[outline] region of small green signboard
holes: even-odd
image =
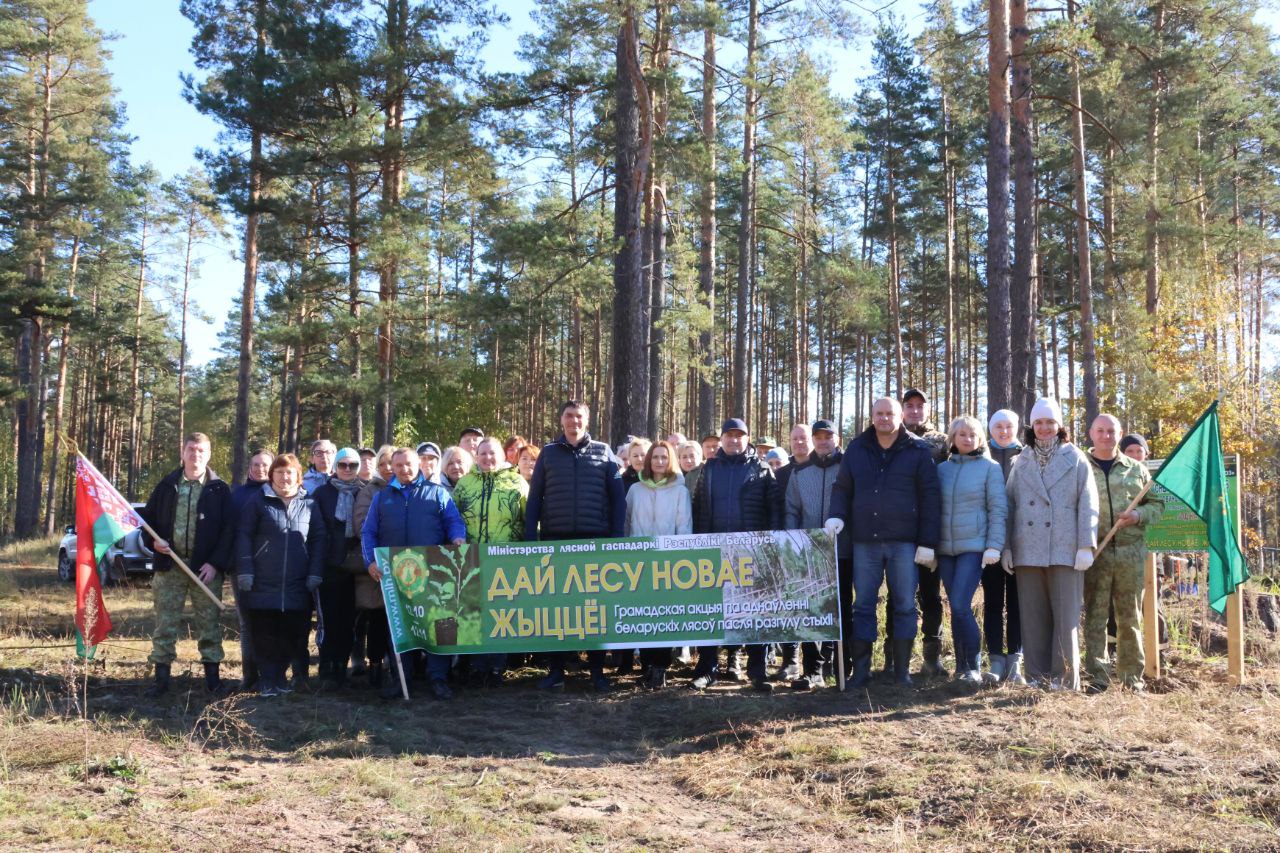
[[[1165,502],[1165,509],[1160,519],[1146,530],[1145,540],[1148,550],[1155,552],[1201,552],[1209,550],[1208,534],[1205,523],[1182,501],[1156,483],[1152,490]],[[1228,485],[1227,498],[1233,526],[1238,529],[1238,456],[1224,456]],[[1153,475],[1158,472],[1163,461],[1152,459],[1145,463]]]

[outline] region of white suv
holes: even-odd
[[[100,580],[104,584],[123,581],[132,575],[151,575],[153,571],[153,553],[142,544],[141,530],[135,530],[111,546],[104,555],[98,566]],[[77,542],[77,534],[74,526],[67,526],[59,545],[57,571],[60,580],[70,583],[75,581],[75,565]],[[146,504],[132,503],[134,510],[141,510]]]

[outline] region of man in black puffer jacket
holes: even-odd
[[[694,533],[719,533],[778,530],[780,504],[772,471],[758,456],[751,444],[746,424],[741,418],[729,418],[722,426],[720,450],[705,465],[692,500]],[[715,683],[719,648],[702,647],[692,684],[695,689],[705,689]],[[765,679],[765,645],[750,645],[748,649],[748,675],[755,689],[768,693],[772,685]],[[737,647],[727,647],[728,668],[734,670]]]
[[[930,446],[909,433],[903,425],[901,403],[888,397],[875,401],[872,412],[873,426],[851,441],[844,454],[830,502],[831,516],[823,526],[835,536],[847,527],[851,529],[854,593],[852,660],[854,673],[849,685],[859,689],[869,681],[872,647],[877,635],[876,604],[881,584],[887,581],[894,622],[893,636],[894,678],[900,684],[911,684],[908,668],[912,646],[918,630],[916,605],[917,563],[936,570],[935,549],[940,538],[941,498],[938,475]]]
[[[623,536],[625,520],[625,496],[619,461],[605,443],[593,440],[587,431],[590,411],[586,404],[571,400],[561,406],[559,418],[564,433],[554,442],[545,445],[537,460],[531,478],[525,514],[525,537],[526,541],[547,540],[565,540]],[[537,685],[541,690],[563,689],[565,665],[574,653],[553,653],[551,657],[550,673]],[[605,652],[591,651],[587,654],[593,688],[598,692],[609,692],[610,685],[603,672]]]
[[[175,659],[179,625],[185,601],[189,596],[192,604],[192,633],[196,635],[208,691],[218,693],[224,688],[218,671],[223,657],[221,611],[173,562],[172,554],[180,557],[220,601],[225,573],[231,566],[235,522],[230,487],[207,466],[211,448],[207,434],[193,433],[185,438],[182,453],[182,466],[166,475],[153,491],[141,514],[160,538],[143,531],[142,544],[155,552],[152,590],[156,622],[149,661],[155,666],[155,682],[148,694],[156,698],[168,690],[172,663]]]

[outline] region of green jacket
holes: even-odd
[[[504,468],[486,474],[475,467],[469,473],[460,479],[454,488],[452,496],[466,525],[468,541],[475,543],[501,543],[521,540],[524,536],[525,510],[529,489],[528,484],[515,467]]]
[[[1105,475],[1095,458],[1090,453],[1089,457],[1099,496],[1099,514],[1098,531],[1099,541],[1111,529],[1117,516],[1123,513],[1132,501],[1152,479],[1145,465],[1123,454],[1118,454],[1113,464],[1109,475]],[[1142,544],[1147,526],[1159,519],[1164,510],[1164,502],[1152,491],[1148,491],[1135,509],[1141,518],[1139,524],[1119,529],[1108,546],[1109,551],[1114,543],[1116,551]]]

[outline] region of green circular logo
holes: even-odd
[[[412,598],[425,591],[428,579],[429,573],[424,556],[414,551],[407,551],[396,555],[395,565],[393,571],[398,587],[406,597]]]

